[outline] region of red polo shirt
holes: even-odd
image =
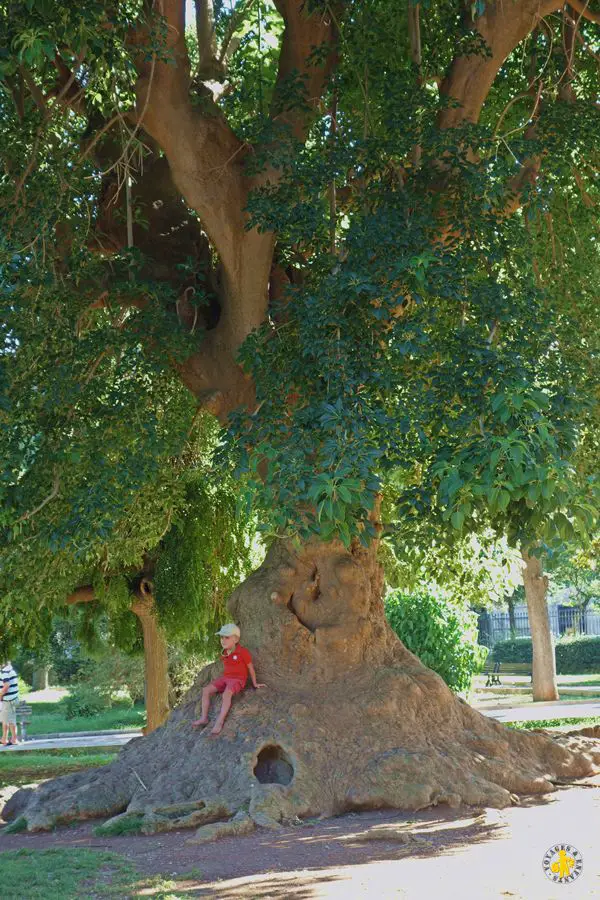
[[[244,647],[238,644],[229,654],[222,652],[221,657],[224,667],[224,677],[239,679],[245,685],[248,674],[248,665],[253,661],[250,652]]]

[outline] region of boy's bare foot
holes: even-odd
[[[201,719],[203,718],[196,720],[191,722],[192,727],[200,727],[208,724],[208,719]]]
[[[212,736],[216,736],[220,734],[222,730],[223,726],[222,723],[220,726],[217,722],[210,733]]]

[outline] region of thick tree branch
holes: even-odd
[[[94,588],[90,585],[78,587],[75,591],[68,596],[65,601],[67,605],[74,605],[80,603],[89,603],[95,600]]]
[[[488,50],[487,56],[481,53],[455,57],[440,88],[441,94],[453,102],[439,114],[439,125],[443,128],[455,127],[463,122],[476,122],[486,99],[500,68],[508,56],[533,29],[543,16],[560,9],[565,4],[554,0],[520,0],[508,3],[499,1],[486,4],[485,13],[474,21],[474,27]]]
[[[244,196],[240,156],[243,146],[230,128],[218,107],[206,97],[200,106],[193,106],[190,99],[190,64],[185,42],[185,0],[158,0],[156,8],[166,28],[165,45],[148,56],[154,40],[149,23],[157,24],[156,14],[149,12],[150,20],[133,35],[132,43],[139,48],[137,63],[139,77],[136,87],[138,124],[157,142],[167,156],[175,183],[188,204],[197,211],[214,246],[222,257],[227,255],[233,236],[244,230],[243,200]]]
[[[324,4],[310,11],[308,3],[303,0],[273,0],[285,23],[277,80],[272,112],[278,121],[288,124],[297,140],[303,140],[320,102],[324,85],[335,63],[337,38],[336,9],[341,10],[341,3]],[[283,100],[292,79],[301,79],[305,102],[296,104],[290,109]]]
[[[199,58],[199,65],[196,73],[201,81],[213,80],[219,80],[224,76],[225,68],[222,62],[218,60],[213,0],[195,0],[196,18],[196,24]]]
[[[589,9],[589,0],[573,0],[569,0],[569,5],[582,17],[596,24],[600,24],[600,12],[595,12]]]

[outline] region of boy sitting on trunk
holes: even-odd
[[[215,735],[220,734],[225,719],[230,709],[233,696],[244,689],[249,673],[254,688],[261,688],[267,686],[257,682],[251,655],[247,649],[239,644],[241,635],[239,627],[231,622],[223,626],[217,634],[221,637],[221,645],[223,649],[221,656],[224,668],[223,675],[213,681],[202,690],[201,718],[192,722],[193,727],[208,725],[208,715],[211,697],[216,693],[223,693],[220,712],[210,734]]]

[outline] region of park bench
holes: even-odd
[[[487,676],[486,686],[501,685],[500,675],[508,676],[511,675],[528,675],[532,681],[532,663],[495,662],[487,662],[482,673]]]
[[[498,664],[499,667],[498,672],[498,684],[500,684],[499,675],[527,675],[532,682],[532,663],[523,663],[503,662]]]
[[[486,662],[483,672],[483,674],[487,676],[486,684],[485,686],[499,685],[500,683],[499,675],[500,663],[498,662],[493,663],[491,662]]]
[[[21,742],[25,742],[27,738],[26,731],[27,727],[31,722],[32,710],[31,706],[22,701],[17,705],[16,714],[17,726],[19,734],[19,738]]]

